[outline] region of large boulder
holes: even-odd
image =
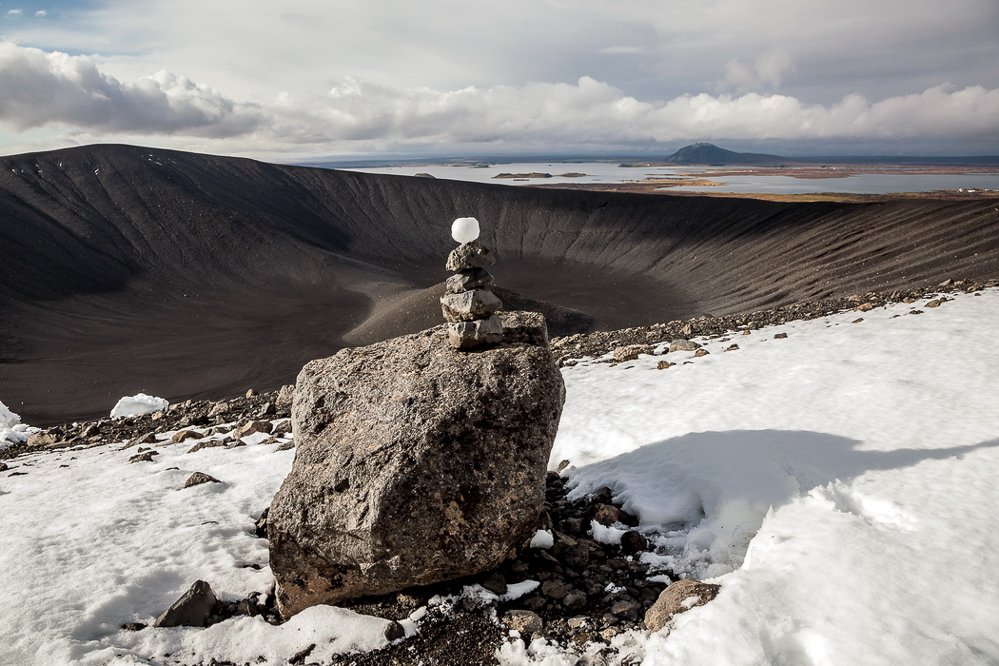
[[[270,506],[267,528],[271,568],[277,580],[277,601],[284,618],[313,605],[390,592],[471,575],[494,567],[524,548],[536,530],[543,504],[546,468],[564,402],[564,385],[549,347],[544,318],[537,313],[503,313],[504,343],[470,352],[448,345],[445,325],[365,347],[344,349],[332,357],[307,363],[297,379],[292,419],[297,451],[292,469]]]

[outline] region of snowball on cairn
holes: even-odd
[[[473,216],[455,219],[452,225],[452,237],[461,244],[448,256],[447,269],[457,272],[447,282],[447,292],[441,299],[442,310],[448,325],[448,340],[455,348],[466,349],[502,341],[503,336],[502,325],[496,312],[502,308],[502,301],[491,292],[492,276],[484,269],[495,261],[489,250],[476,241],[480,231],[478,222]]]
[[[477,239],[480,232],[479,224],[476,218],[472,217],[462,217],[454,220],[451,229],[452,236],[454,240],[460,243],[467,243]]]

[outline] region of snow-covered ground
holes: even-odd
[[[661,546],[655,562],[722,586],[716,600],[678,616],[668,633],[635,633],[614,639],[648,664],[999,664],[999,570],[996,566],[999,459],[999,290],[993,289],[926,309],[922,301],[773,327],[721,340],[699,340],[711,354],[669,353],[676,366],[658,371],[656,356],[614,366],[588,362],[564,370],[568,394],[551,466],[566,458],[575,494],[607,485],[641,518],[642,528]],[[263,444],[188,452],[194,441],[158,444],[155,461],[128,464],[135,450],[111,446],[18,457],[0,477],[0,590],[0,664],[158,664],[216,659],[281,664],[313,642],[312,661],[336,651],[384,646],[384,621],[329,607],[311,608],[279,628],[255,618],[240,618],[203,629],[119,630],[123,622],[150,622],[198,579],[206,579],[223,598],[239,598],[271,584],[265,542],[253,536],[253,523],[290,468],[293,452]],[[574,663],[541,641],[527,647],[514,641],[500,655],[508,661],[552,664]],[[183,489],[184,481],[197,470],[224,481]]]

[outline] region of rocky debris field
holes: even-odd
[[[421,634],[368,655],[342,655],[334,664],[496,664],[494,653],[505,641],[521,638],[526,644],[539,637],[565,651],[578,653],[583,663],[600,663],[619,651],[610,641],[624,631],[645,629],[645,616],[672,579],[668,572],[650,572],[649,565],[640,561],[641,554],[655,548],[638,529],[627,529],[619,545],[599,542],[590,537],[590,521],[624,528],[636,525],[636,519],[613,504],[609,488],[574,502],[567,501],[563,477],[552,471],[547,476],[545,511],[542,517],[543,536],[514,559],[489,572],[461,580],[340,604],[357,612],[400,621],[417,612]]]
[[[10,459],[25,453],[65,448],[98,446],[127,441],[126,447],[147,445],[156,442],[155,434],[178,431],[173,437],[175,442],[190,438],[199,439],[208,435],[226,435],[210,441],[212,446],[237,446],[241,438],[253,432],[261,432],[262,423],[289,418],[294,387],[289,384],[278,391],[259,393],[251,389],[245,396],[221,401],[187,401],[170,405],[169,409],[127,418],[104,418],[96,421],[78,422],[53,426],[31,435],[27,442],[13,445],[0,451],[0,459]],[[220,428],[218,432],[210,432],[213,427]],[[284,425],[290,433],[290,422]],[[282,433],[267,431],[276,436]]]
[[[999,286],[999,278],[985,281],[958,281],[948,280],[936,286],[852,295],[846,298],[834,298],[811,301],[748,313],[715,317],[707,315],[688,320],[678,320],[650,326],[572,335],[552,339],[551,346],[560,367],[571,366],[579,359],[614,354],[614,357],[605,359],[608,363],[621,362],[652,351],[641,349],[627,350],[628,346],[649,346],[702,336],[720,336],[736,331],[746,331],[798,320],[809,320],[848,310],[863,312],[894,302],[914,303],[927,298],[934,298],[926,305],[931,308],[941,303],[935,296],[958,291],[968,293]]]

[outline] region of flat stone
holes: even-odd
[[[686,351],[695,351],[702,346],[697,343],[689,340],[681,339],[677,339],[669,342],[669,352]]]
[[[501,300],[490,291],[483,289],[473,290],[455,294],[445,294],[440,300],[445,320],[449,322],[459,322],[486,319],[501,309],[503,305]]]
[[[494,279],[492,275],[483,268],[475,268],[458,272],[446,280],[446,292],[454,294],[470,291],[476,289],[488,287],[494,283]]]
[[[653,354],[653,347],[650,345],[640,344],[618,347],[613,350],[613,359],[618,362],[623,362],[637,359],[640,354],[644,354],[649,355]]]
[[[486,319],[449,323],[447,325],[447,334],[450,345],[459,349],[469,349],[489,344],[498,344],[504,340],[504,328],[500,319],[496,314]]]
[[[171,443],[180,443],[188,439],[197,439],[201,437],[199,433],[189,430],[181,430],[173,435],[171,438]]]
[[[447,270],[454,272],[487,267],[495,264],[495,259],[489,249],[476,241],[472,241],[458,246],[449,255],[446,266]]]
[[[233,438],[238,439],[257,433],[265,433],[270,434],[272,429],[272,425],[270,421],[262,420],[254,420],[238,428],[233,433]]]

